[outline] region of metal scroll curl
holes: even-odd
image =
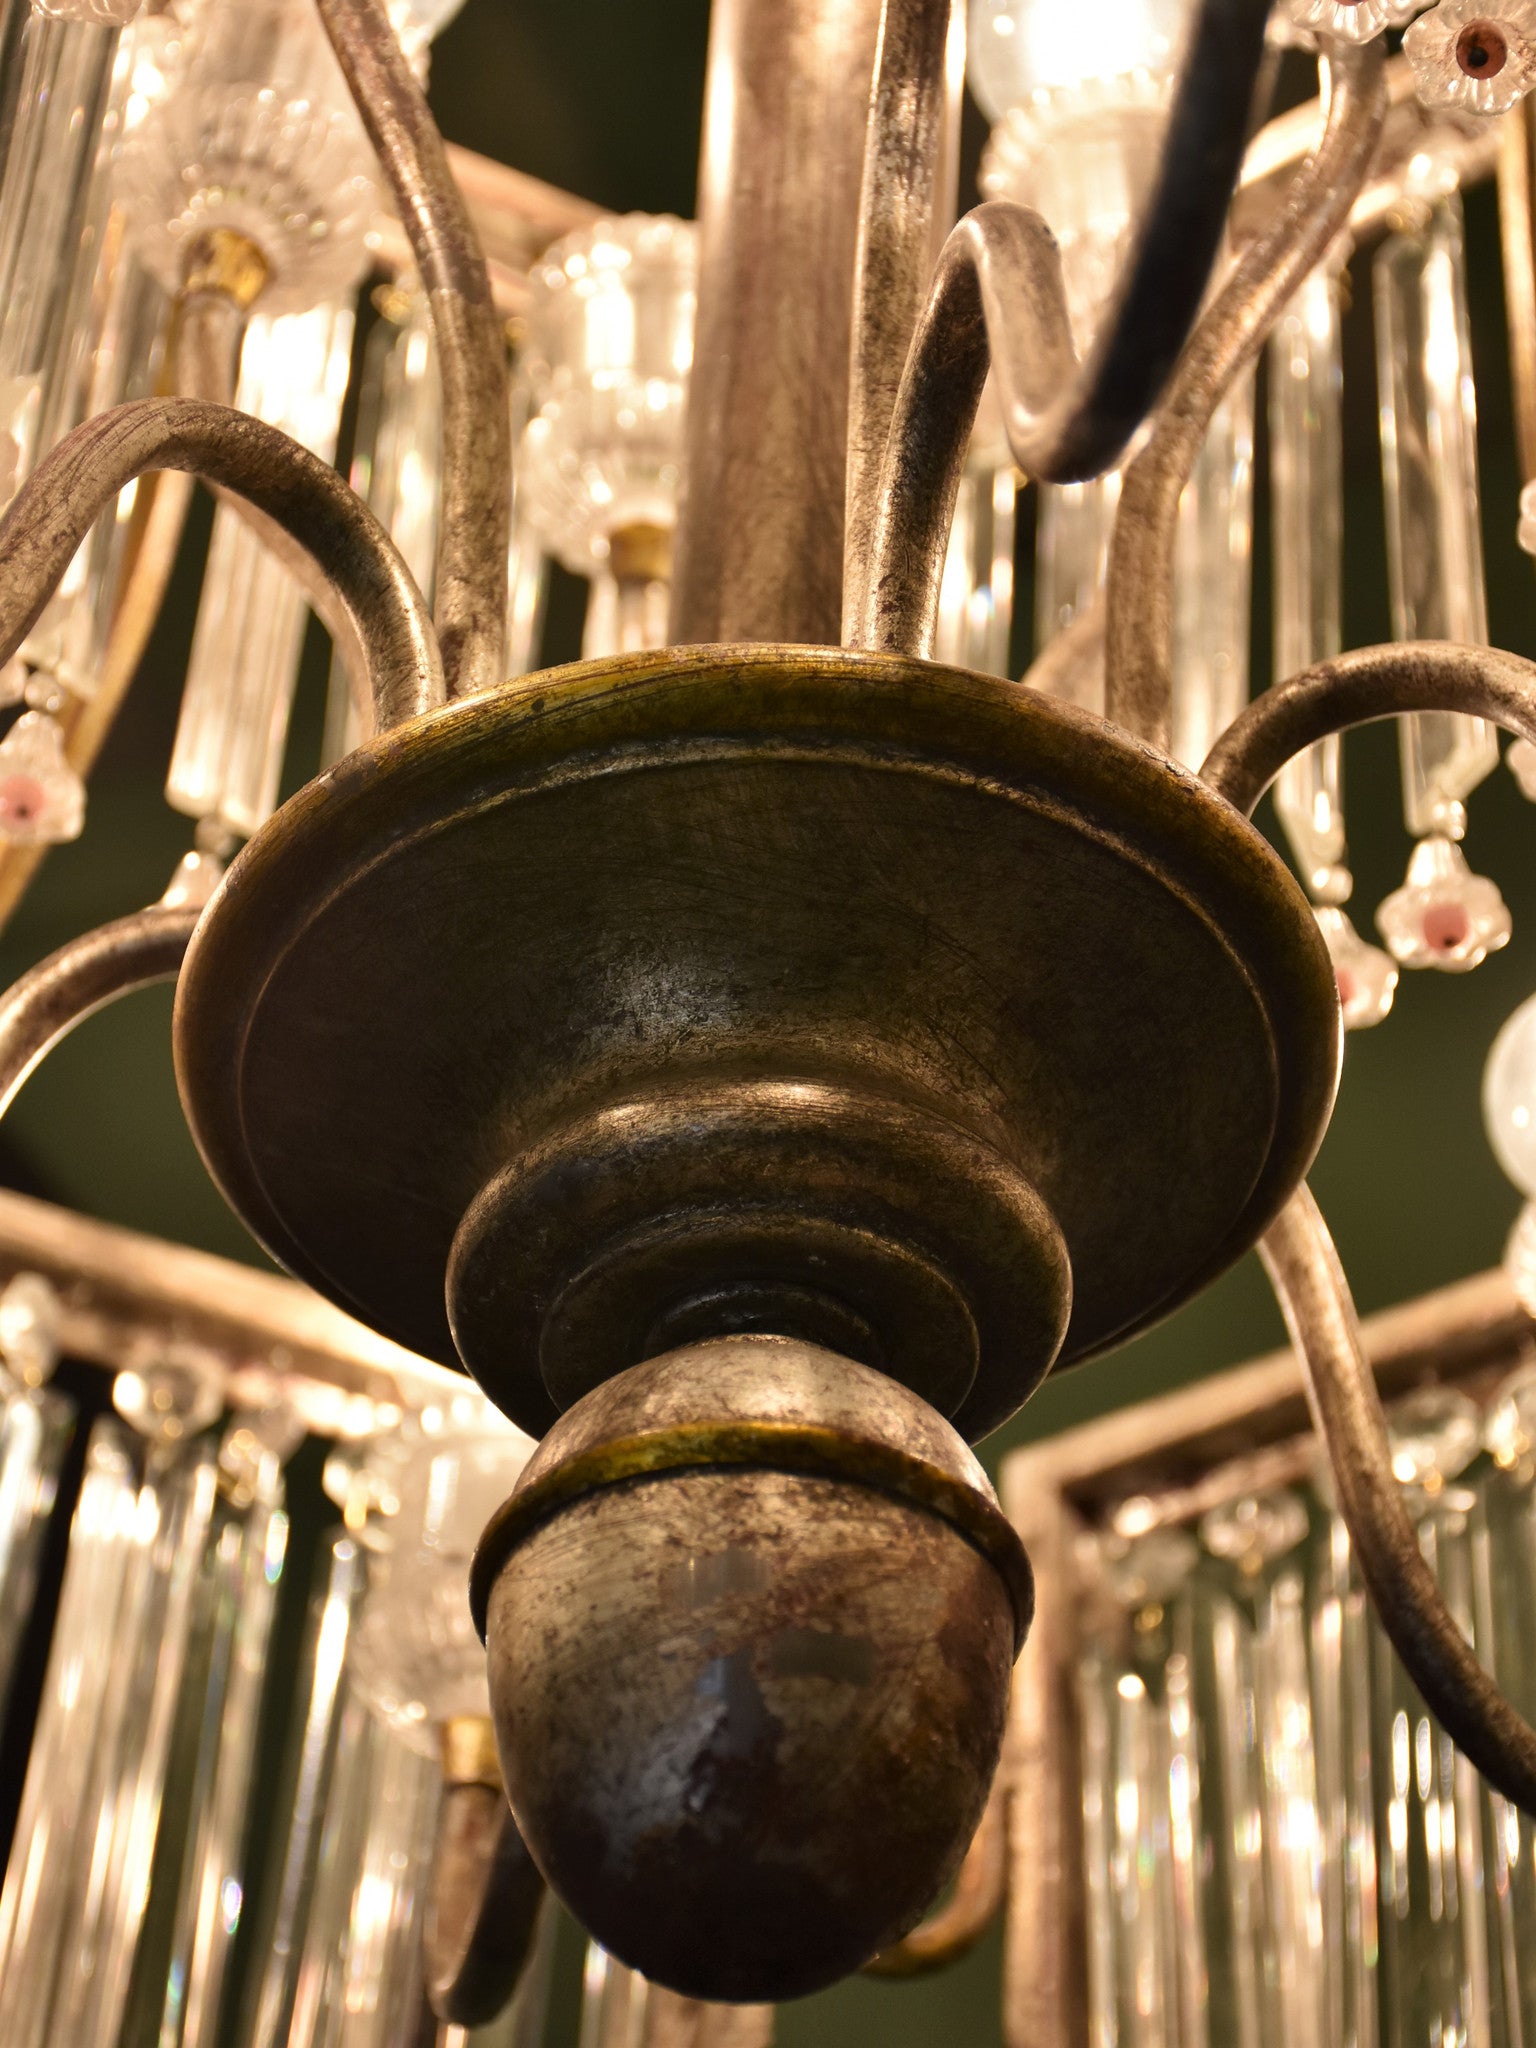
[[[1327,119],[1318,149],[1296,174],[1272,223],[1244,248],[1180,357],[1144,444],[1125,471],[1107,568],[1105,655],[1106,716],[1166,751],[1172,726],[1175,555],[1180,501],[1221,400],[1257,353],[1292,297],[1346,225],[1377,153],[1387,107],[1382,40],[1335,48],[1331,54]]]
[[[435,2017],[448,2024],[474,2028],[492,2022],[510,2003],[532,1950],[546,1893],[543,1880],[525,1845],[510,1808],[496,1756],[494,1734],[489,1720],[466,1717],[448,1723],[443,1732],[443,1790],[428,1876],[422,1946],[426,1994]]]
[[[0,524],[0,664],[10,659],[31,630],[95,519],[136,477],[154,470],[182,470],[240,495],[308,554],[331,586],[371,691],[376,727],[380,732],[442,703],[446,692],[438,644],[424,600],[404,560],[379,521],[331,467],[280,430],[232,408],[199,400],[164,398],[131,402],[90,418],[53,447],[28,478]]]
[[[1536,1731],[1516,1712],[1475,1658],[1422,1555],[1392,1469],[1384,1415],[1364,1354],[1348,1285],[1323,1218],[1304,1183],[1261,1242],[1261,1254],[1305,1372],[1314,1419],[1328,1450],[1343,1516],[1368,1590],[1394,1648],[1431,1709],[1476,1768],[1522,1811],[1536,1816]],[[1403,713],[1442,710],[1481,715],[1536,743],[1536,665],[1503,651],[1438,643],[1408,643],[1359,650],[1303,672],[1262,695],[1229,727],[1204,764],[1203,779],[1247,814],[1288,759],[1314,741],[1358,723]]]
[[[155,906],[97,928],[67,943],[21,977],[0,998],[0,1116],[8,1109],[24,1082],[49,1051],[78,1024],[102,1007],[133,990],[176,979],[199,914],[195,907]]]
[[[320,15],[396,201],[428,300],[442,383],[442,488],[435,573],[436,623],[451,697],[502,682],[511,498],[511,446],[505,346],[484,260],[466,205],[449,169],[442,139],[381,0],[318,0]]]
[[[966,445],[989,367],[995,369],[1013,455],[1027,475],[1052,482],[1091,477],[1111,465],[1155,402],[1195,321],[1220,242],[1246,139],[1250,106],[1263,55],[1267,0],[1201,0],[1190,28],[1158,174],[1116,293],[1091,351],[1077,360],[1055,238],[1039,214],[1009,202],[987,202],[963,217],[944,246],[907,356],[873,502],[849,506],[850,556],[844,611],[845,644],[919,655],[931,652],[940,576]]]
[[[37,466],[0,522],[0,664],[10,659],[33,627],[97,515],[137,476],[156,471],[190,472],[249,501],[288,545],[303,550],[334,596],[335,609],[368,682],[376,725],[382,730],[442,703],[446,694],[437,640],[422,596],[387,532],[335,471],[279,430],[229,407],[198,400],[166,398],[131,403],[91,418],[58,443]],[[75,938],[25,974],[0,997],[0,1114],[51,1047],[94,1010],[137,988],[176,978],[199,917],[198,907],[178,900],[156,905]]]

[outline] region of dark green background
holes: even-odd
[[[1502,886],[1516,923],[1512,945],[1470,976],[1407,975],[1387,1024],[1350,1041],[1340,1108],[1313,1178],[1365,1311],[1383,1307],[1494,1263],[1519,1204],[1484,1143],[1477,1102],[1482,1061],[1498,1025],[1536,986],[1536,832],[1512,778],[1501,769],[1473,799],[1469,857]],[[470,1],[435,52],[432,99],[448,136],[615,208],[692,212],[707,10],[705,0]],[[0,1138],[0,1173],[12,1183],[94,1214],[245,1259],[262,1257],[207,1183],[179,1116],[169,1058],[169,995],[154,991],[88,1022],[27,1085]],[[84,839],[55,853],[0,943],[0,971],[7,979],[69,935],[156,897],[189,837],[187,825],[160,802],[207,512],[195,520],[170,607],[95,780]],[[1280,1323],[1252,1257],[1199,1302],[1113,1358],[1052,1383],[988,1448],[989,1454],[1212,1371],[1280,1342]],[[1532,567],[1514,543],[1517,489],[1493,197],[1484,191],[1468,199],[1469,241],[1492,633],[1498,643],[1536,655]],[[922,1986],[848,1985],[783,2014],[781,2041],[958,2044],[996,2039],[996,1944],[956,1972]],[[1347,643],[1360,645],[1388,635],[1367,259],[1360,259],[1347,329]],[[1409,846],[1400,823],[1395,745],[1380,729],[1350,740],[1348,761],[1357,922],[1369,932],[1375,904],[1400,881]],[[317,741],[326,649],[312,634],[289,767],[294,785],[311,770]],[[1254,685],[1268,680],[1261,444]],[[574,592],[562,586],[551,609],[550,658],[575,653]],[[574,2040],[567,1969],[558,2038]]]

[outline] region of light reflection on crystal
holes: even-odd
[[[456,1717],[489,1715],[485,1655],[471,1619],[467,1591],[470,1562],[484,1526],[514,1486],[529,1453],[529,1440],[498,1416],[489,1415],[476,1431],[425,1436],[400,1466],[388,1550],[375,1558],[351,1653],[355,1684],[376,1713],[427,1755],[436,1753],[440,1725]]]
[[[247,0],[239,7],[212,4],[197,11],[164,53],[164,93],[146,106],[125,147],[120,186],[143,261],[170,292],[179,288],[192,244],[216,230],[227,230],[255,244],[269,269],[260,304],[264,314],[301,313],[354,286],[369,262],[369,238],[380,204],[373,153],[316,13],[294,0]]]
[[[597,223],[554,244],[533,272],[527,367],[536,405],[524,434],[519,465],[527,515],[546,547],[576,573],[588,575],[607,562],[611,538],[624,527],[653,527],[669,533],[675,522],[687,380],[692,361],[697,255],[693,225],[672,218],[637,214]]]

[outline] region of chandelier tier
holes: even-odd
[[[371,171],[320,40],[269,83],[212,0],[155,50],[179,121],[219,115],[220,152],[123,105],[126,212],[174,309],[166,394],[96,410],[34,462],[0,526],[0,667],[24,656],[102,515],[148,472],[189,472],[217,489],[232,565],[270,549],[310,590],[345,672],[336,760],[263,823],[269,754],[230,766],[224,695],[189,685],[171,790],[200,833],[160,904],[66,946],[0,998],[0,1106],[74,1021],[127,989],[176,976],[176,1070],[190,1128],[228,1202],[281,1263],[389,1339],[471,1374],[505,1416],[543,1442],[485,1531],[471,1576],[498,1750],[440,1702],[451,1798],[440,1830],[426,1973],[439,2014],[465,2024],[502,2004],[530,1953],[539,1871],[608,1953],[686,1999],[761,2004],[811,1991],[902,1947],[968,1854],[978,1856],[1035,1577],[969,1446],[1010,1417],[1050,1371],[1094,1356],[1169,1312],[1258,1243],[1302,1361],[1358,1567],[1410,1675],[1463,1751],[1514,1806],[1536,1817],[1536,1736],[1475,1659],[1404,1507],[1342,1269],[1303,1179],[1332,1112],[1344,1026],[1383,1015],[1396,970],[1350,926],[1336,735],[1365,719],[1402,718],[1414,865],[1379,920],[1395,961],[1469,967],[1509,934],[1502,903],[1461,854],[1466,795],[1496,757],[1495,726],[1536,749],[1536,667],[1484,645],[1455,210],[1456,141],[1437,159],[1380,37],[1417,9],[1293,0],[1280,18],[1321,57],[1319,119],[1278,193],[1238,187],[1274,28],[1267,0],[1131,10],[1149,38],[1090,73],[1034,20],[1029,105],[993,145],[987,200],[948,227],[958,16],[950,0],[715,0],[697,247],[681,222],[587,224],[546,258],[528,305],[540,370],[518,472],[552,547],[607,581],[597,659],[503,680],[520,585],[505,337],[490,275],[413,67],[427,29],[371,0],[316,4],[407,238],[419,298],[391,367],[398,473],[367,502],[286,428],[241,407],[260,319],[294,318],[356,284]],[[1397,643],[1339,652],[1337,567],[1309,519],[1337,493],[1338,249],[1378,175],[1405,213],[1377,268]],[[1227,612],[1192,617],[1181,562],[1237,542],[1253,362],[1274,335],[1310,397],[1274,410],[1291,675],[1242,710]],[[987,613],[1009,573],[1014,469],[1058,492],[1059,530],[1102,560],[1024,683],[967,668]],[[1536,77],[1524,16],[1439,0],[1404,44],[1423,98],[1493,115]],[[54,692],[32,672],[0,796],[25,824],[70,797]],[[184,497],[147,496],[118,615],[138,645],[163,591]],[[1276,780],[1302,884],[1247,820]],[[1072,125],[1104,159],[1079,193],[1052,157]],[[412,502],[412,461],[438,445],[431,518]],[[386,1594],[380,1632],[412,1641],[411,1593]],[[1526,1085],[1506,1060],[1494,1113],[1519,1122]],[[995,37],[1022,33],[1028,7],[976,9]],[[1056,176],[1064,232],[1027,201]],[[333,306],[320,357],[349,348]],[[261,125],[286,93],[282,150]]]

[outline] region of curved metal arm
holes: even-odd
[[[170,909],[156,906],[107,924],[74,939],[24,974],[0,998],[0,1116],[8,1109],[22,1085],[46,1054],[81,1021],[119,996],[145,986],[175,979],[199,916],[197,907]]]
[[[1156,183],[1097,343],[1080,366],[1073,345],[1057,245],[1041,216],[1007,202],[989,202],[964,217],[946,243],[908,357],[890,427],[869,547],[855,564],[845,599],[845,639],[850,644],[921,655],[931,650],[944,555],[967,442],[989,363],[995,373],[1010,444],[1021,469],[1038,480],[1065,481],[1096,475],[1113,462],[1154,401],[1188,334],[1204,292],[1241,162],[1254,84],[1262,61],[1267,0],[1201,0],[1191,29]]]
[[[844,538],[844,635],[856,631],[861,569],[870,558],[888,433],[932,259],[934,180],[946,104],[946,47],[954,9],[951,0],[884,0],[866,137],[860,205],[848,405],[846,499]]]
[[[503,681],[511,494],[510,418],[504,341],[479,240],[446,159],[442,140],[380,0],[317,0],[321,16],[395,198],[429,302],[442,389],[441,492],[435,577],[435,618],[450,695],[457,697]]]
[[[1008,1797],[1001,1768],[993,1783],[980,1824],[963,1861],[952,1897],[907,1935],[864,1965],[863,1975],[903,1979],[928,1974],[960,1960],[983,1937],[1001,1910],[1007,1891],[1007,1819]]]
[[[1245,250],[1188,344],[1156,416],[1149,440],[1126,470],[1110,548],[1107,579],[1106,716],[1164,751],[1170,742],[1173,677],[1173,591],[1179,503],[1217,407],[1238,374],[1257,354],[1271,326],[1344,226],[1376,152],[1386,112],[1383,45],[1379,39],[1334,53],[1327,123],[1319,149],[1293,180],[1277,218]]]
[[[1479,715],[1536,744],[1536,664],[1503,650],[1429,641],[1381,645],[1345,653],[1271,687],[1251,703],[1218,740],[1200,771],[1203,780],[1247,815],[1287,762],[1315,741],[1361,723],[1406,713],[1439,710]]]
[[[1367,1586],[1397,1654],[1449,1735],[1493,1785],[1525,1812],[1536,1815],[1536,1732],[1514,1711],[1472,1653],[1424,1559],[1392,1470],[1385,1418],[1360,1343],[1353,1302],[1329,1234],[1309,1190],[1303,1184],[1261,1242],[1259,1249],[1307,1376],[1310,1402],[1334,1472],[1340,1506]],[[1224,734],[1202,768],[1203,779],[1247,814],[1289,758],[1312,742],[1354,724],[1402,712],[1445,709],[1485,716],[1529,738],[1536,738],[1536,665],[1500,651],[1435,642],[1362,649],[1304,672],[1264,693]]]
[[[63,731],[66,761],[84,779],[88,778],[143,657],[165,597],[179,549],[191,494],[192,479],[168,470],[152,475],[135,499],[124,560],[96,686],[89,699],[70,697],[56,718]],[[0,930],[5,926],[49,850],[48,844],[12,844],[0,849]]]
[[[325,574],[363,654],[379,732],[443,702],[442,665],[425,603],[405,563],[377,519],[330,467],[277,429],[230,408],[194,400],[156,399],[129,403],[89,419],[56,445],[35,469],[0,523],[0,665],[11,657],[30,631],[96,517],[128,483],[148,470],[184,470],[245,497],[306,551]]]
[[[450,2025],[475,2028],[493,2021],[511,2000],[532,1947],[545,1889],[509,1807],[488,1722],[469,1716],[445,1729],[445,1780],[430,1865],[422,1943],[426,1991],[434,2016]],[[454,1758],[458,1750],[467,1752],[468,1764]]]
[[[1260,1252],[1307,1377],[1310,1406],[1328,1450],[1340,1506],[1363,1577],[1386,1632],[1413,1681],[1451,1738],[1489,1782],[1525,1813],[1536,1816],[1536,1732],[1517,1713],[1479,1663],[1446,1604],[1422,1552],[1393,1472],[1384,1413],[1361,1347],[1353,1302],[1325,1222],[1304,1183],[1260,1243]]]

